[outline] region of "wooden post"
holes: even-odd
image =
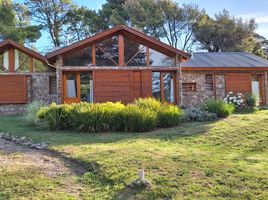
[[[214,70],[212,77],[213,77],[213,88],[214,96],[215,100],[217,100],[217,96],[216,85],[216,75]]]
[[[95,66],[96,66],[96,44],[93,44],[92,47],[92,65]]]
[[[33,72],[33,57],[30,57],[29,60],[29,68],[30,72]]]
[[[121,34],[119,34],[118,39],[118,44],[119,58],[119,66],[124,66],[124,36]]]
[[[160,72],[160,87],[161,97],[161,101],[164,102],[165,101],[164,92],[164,85],[163,76],[163,72]]]
[[[146,65],[149,66],[150,64],[150,55],[149,48],[150,47],[146,46]]]
[[[14,48],[10,48],[9,51],[9,71],[11,72],[15,72],[15,49]]]

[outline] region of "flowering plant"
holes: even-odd
[[[245,96],[241,93],[234,94],[233,92],[229,92],[224,100],[226,103],[231,104],[231,103],[235,105],[237,109],[238,108],[246,106],[245,105]]]

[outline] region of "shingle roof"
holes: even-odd
[[[184,67],[237,67],[268,67],[268,60],[266,60],[253,54],[244,52],[197,52],[192,54],[194,55],[187,61],[182,63],[181,66]]]

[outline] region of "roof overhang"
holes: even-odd
[[[5,40],[1,42],[0,43],[0,52],[2,52],[7,49],[12,48],[13,48],[17,49],[26,54],[34,58],[43,62],[44,63],[46,63],[46,59],[45,56],[42,55],[22,45],[17,43],[14,41],[10,39],[6,39],[8,40]]]
[[[95,43],[119,34],[119,33],[128,37],[135,41],[139,42],[140,44],[147,45],[147,46],[164,54],[170,56],[177,56],[179,57],[181,61],[185,61],[191,57],[191,54],[189,54],[183,51],[166,44],[162,42],[139,31],[129,27],[122,25],[120,25],[102,32],[70,45],[54,51],[46,55],[47,59],[51,61],[56,59],[57,56],[62,56],[67,55],[77,50],[82,49]]]

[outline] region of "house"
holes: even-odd
[[[16,113],[23,112],[27,103],[37,100],[49,103],[53,101],[58,103],[92,102],[121,101],[126,104],[137,98],[152,96],[164,102],[187,105],[200,103],[208,98],[223,99],[229,91],[258,94],[266,105],[268,61],[247,53],[193,53],[192,59],[190,54],[170,46],[132,28],[120,25],[70,45],[51,52],[43,56],[10,40],[0,42],[0,113]]]

